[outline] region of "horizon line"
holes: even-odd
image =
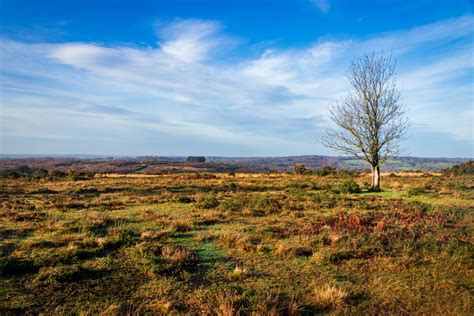
[[[10,153],[6,154],[0,153],[0,159],[11,158],[25,158],[29,157],[34,158],[53,158],[57,157],[68,158],[77,158],[81,156],[101,158],[142,158],[146,157],[165,158],[183,158],[195,156],[200,156],[208,158],[238,158],[242,159],[249,158],[280,158],[303,157],[310,157],[314,156],[319,157],[342,158],[352,158],[358,160],[362,160],[352,156],[336,155],[308,154],[288,155],[254,156],[241,156],[211,155],[199,154],[177,155],[171,154],[167,155],[147,154],[130,154],[126,155],[122,154],[49,154],[14,154]],[[442,159],[464,159],[469,160],[474,159],[474,156],[468,157],[462,157],[458,156],[454,157],[440,156],[423,156],[403,155],[391,157],[393,158],[419,158]]]

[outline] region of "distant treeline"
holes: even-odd
[[[187,158],[187,162],[198,162],[202,163],[206,161],[205,157],[203,156],[188,156]]]
[[[14,179],[23,178],[29,180],[36,180],[45,179],[49,180],[68,179],[76,181],[79,180],[86,180],[94,178],[95,173],[85,172],[79,172],[73,169],[65,171],[59,170],[55,170],[49,171],[46,169],[41,168],[37,169],[33,169],[26,165],[23,165],[16,168],[0,170],[0,178],[9,178]]]

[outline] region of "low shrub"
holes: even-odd
[[[178,202],[181,203],[191,203],[195,202],[194,198],[186,196],[182,196],[178,198]]]
[[[342,193],[360,193],[361,191],[360,187],[359,186],[353,179],[348,179],[350,180],[347,180],[338,186],[338,191]]]
[[[319,176],[325,176],[332,175],[336,174],[336,169],[330,166],[324,166],[324,167],[316,171],[316,174]]]
[[[88,173],[72,171],[70,172],[68,172],[68,177],[72,180],[74,181],[87,180],[93,179],[95,175],[94,173]]]
[[[48,175],[48,170],[44,169],[38,169],[32,174],[32,178],[38,180],[44,178],[46,178]]]
[[[252,199],[251,204],[252,210],[254,214],[270,214],[279,212],[282,208],[282,205],[280,201],[277,197],[270,195],[257,195]]]
[[[313,250],[309,247],[305,247],[301,246],[300,247],[296,247],[293,251],[296,256],[308,257],[312,255],[313,254]]]
[[[199,208],[206,209],[210,209],[218,207],[220,203],[214,195],[207,195],[209,196],[205,196],[203,200],[198,205]]]
[[[11,169],[3,169],[5,170],[0,170],[0,178],[7,178],[16,179],[20,177],[21,177],[21,175],[18,171]]]
[[[356,177],[360,176],[360,171],[353,170],[349,170],[345,169],[344,170],[340,170],[338,173],[338,175],[345,177]]]
[[[470,160],[461,164],[452,166],[453,167],[443,170],[443,174],[446,175],[456,176],[469,175],[473,175],[474,173],[474,160]]]
[[[319,191],[321,192],[316,192],[310,195],[309,196],[311,201],[321,207],[326,207],[331,208],[337,205],[337,198],[325,191]]]
[[[304,165],[300,164],[301,165],[295,165],[294,168],[294,172],[297,174],[302,174],[300,175],[307,174],[312,174],[312,170],[306,168]]]
[[[67,174],[64,172],[60,170],[52,170],[50,174],[50,178],[54,179],[58,179],[66,177]]]
[[[220,208],[224,211],[239,212],[243,210],[246,204],[243,198],[237,197],[235,198],[229,199],[222,201],[221,205],[220,203]]]
[[[233,182],[230,183],[225,186],[230,190],[237,190],[239,187],[239,185]]]

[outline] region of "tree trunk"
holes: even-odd
[[[381,190],[380,187],[380,166],[372,166],[372,186],[370,190],[376,192]]]

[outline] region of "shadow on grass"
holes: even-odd
[[[387,190],[373,191],[366,189],[364,189],[360,192],[355,195],[367,196],[371,196],[390,197],[401,197],[401,196],[403,192],[402,191],[392,190]]]

